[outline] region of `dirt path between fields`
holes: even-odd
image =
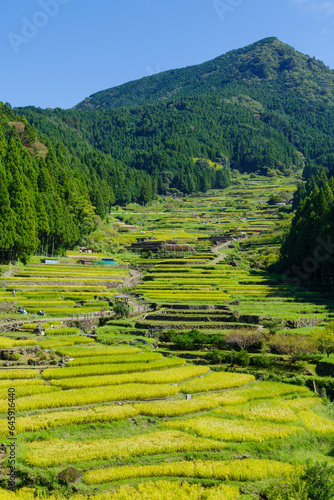
[[[217,264],[221,261],[226,257],[226,254],[222,253],[221,255],[220,251],[221,249],[226,248],[232,244],[234,244],[233,243],[232,239],[231,241],[223,243],[212,248],[212,251],[218,255],[213,261],[207,262],[207,265],[213,265]]]
[[[237,239],[226,241],[228,242],[223,243],[212,248],[212,251],[218,255],[217,258],[212,261],[208,262],[207,261],[207,265],[214,265],[218,263],[223,260],[226,256],[226,254],[220,254],[220,250],[224,248],[228,248],[228,247],[232,246],[235,241],[241,241],[247,239],[245,238],[235,238]]]
[[[142,275],[142,273],[138,271],[133,269],[128,269],[130,276],[124,280],[124,286],[129,287],[134,287],[136,286],[138,281],[141,279]]]

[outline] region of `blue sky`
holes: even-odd
[[[322,60],[330,67],[334,69],[334,0],[6,0],[2,6],[2,15],[0,19],[2,78],[0,82],[0,100],[9,102],[14,106],[33,105],[43,107],[72,107],[86,97],[95,92],[160,71],[204,62],[233,49],[239,48],[269,36],[275,36],[304,53]]]

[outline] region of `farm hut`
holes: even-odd
[[[122,294],[115,296],[115,301],[116,303],[123,302],[127,305],[128,305],[129,299],[130,297],[126,295]]]
[[[41,259],[41,263],[52,265],[56,265],[60,263],[59,262],[57,259]]]
[[[83,265],[90,265],[94,263],[95,262],[94,260],[86,259],[80,259],[78,262]]]

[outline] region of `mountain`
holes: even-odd
[[[80,165],[79,169],[84,177],[91,201],[102,217],[113,202],[120,204],[133,201],[141,203],[149,202],[155,195],[170,192],[204,192],[211,188],[223,188],[230,184],[229,168],[272,176],[279,175],[287,176],[304,167],[304,178],[310,178],[322,166],[329,174],[334,168],[334,73],[321,62],[300,53],[273,37],[262,40],[242,49],[232,51],[206,63],[178,70],[168,71],[95,94],[72,110],[23,108],[17,110],[44,136],[66,147]]]
[[[37,250],[59,251],[74,245],[94,227],[97,215],[103,218],[113,205],[131,202],[148,203],[158,194],[204,192],[211,188],[224,188],[230,184],[230,168],[272,176],[289,176],[304,167],[304,177],[314,184],[313,176],[321,172],[322,179],[334,174],[334,119],[333,72],[321,62],[304,55],[273,37],[262,40],[242,49],[233,51],[201,65],[165,72],[95,94],[72,110],[28,108],[11,109],[9,105],[0,104],[0,262],[19,257],[23,258]],[[300,191],[295,198],[302,199],[306,193]]]
[[[60,137],[72,151],[88,147],[116,159],[127,169],[148,173],[151,179],[143,190],[128,189],[126,199],[140,202],[149,200],[156,192],[162,193],[174,188],[182,192],[205,191],[209,188],[224,186],[227,181],[208,168],[193,163],[197,157],[220,165],[229,166],[244,171],[272,175],[278,174],[288,175],[305,166],[304,174],[307,179],[321,166],[330,171],[334,163],[334,72],[321,62],[302,54],[272,36],[241,49],[235,50],[203,64],[165,72],[122,85],[93,95],[71,110],[38,110],[31,108],[21,110],[36,127],[54,139]],[[122,187],[117,189],[116,201],[122,202]]]
[[[242,89],[246,93],[259,95],[259,91],[280,93],[280,99],[284,99],[284,92],[288,95],[292,94],[308,105],[312,102],[325,105],[333,106],[334,73],[320,61],[300,53],[293,48],[283,43],[273,36],[259,41],[244,48],[231,51],[212,60],[198,65],[167,71],[93,94],[77,105],[74,109],[81,110],[90,110],[113,109],[123,107],[132,107],[178,99],[184,97],[216,94],[221,92],[238,93]]]

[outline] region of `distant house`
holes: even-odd
[[[80,247],[79,250],[80,252],[85,253],[94,253],[94,249],[93,249],[89,247]]]

